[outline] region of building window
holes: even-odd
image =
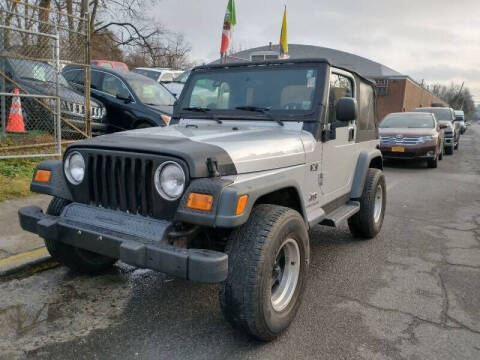
[[[384,96],[388,95],[388,79],[377,79],[376,82],[376,94],[379,96]]]

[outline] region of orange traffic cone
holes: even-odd
[[[13,96],[11,106],[10,112],[6,129],[7,132],[20,133],[26,133],[25,128],[20,99],[20,96]],[[18,88],[15,88],[13,92],[16,95],[20,94]]]

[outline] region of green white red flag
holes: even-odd
[[[226,54],[230,46],[233,28],[236,24],[236,13],[234,0],[229,0],[227,6],[226,12],[225,14],[223,27],[221,45],[220,50],[220,54],[223,58]]]

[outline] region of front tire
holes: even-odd
[[[292,322],[300,305],[303,290],[306,282],[309,260],[309,237],[304,220],[297,211],[281,206],[263,204],[254,207],[247,223],[234,231],[227,244],[226,251],[229,256],[229,264],[228,275],[220,290],[220,304],[225,318],[234,326],[263,341],[270,341],[280,335]]]
[[[449,146],[445,148],[445,154],[450,155],[452,155],[454,151],[454,147],[453,146]]]
[[[432,159],[428,159],[427,162],[428,167],[431,168],[437,168],[438,166],[438,154],[436,157]]]
[[[50,239],[44,239],[46,247],[53,259],[66,266],[75,272],[82,273],[89,273],[89,274],[101,272],[109,268],[114,264],[116,260],[108,257],[85,250],[57,241]],[[47,210],[47,214],[56,216],[60,215],[64,207],[69,204],[69,201],[60,198],[54,197],[50,203]]]
[[[381,229],[384,217],[386,204],[386,187],[385,178],[381,170],[373,168],[369,168],[367,174],[361,198],[357,200],[360,202],[360,210],[348,220],[349,229],[356,239],[370,239],[376,236]]]

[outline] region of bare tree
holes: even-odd
[[[469,88],[464,86],[463,84],[456,84],[452,83],[448,86],[440,84],[432,84],[431,89],[432,93],[440,98],[449,104],[449,106],[457,110],[463,110],[467,118],[473,118],[475,111],[475,104]]]

